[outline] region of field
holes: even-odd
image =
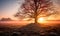
[[[11,28],[20,27],[26,25],[32,22],[29,21],[0,21],[0,27],[4,27],[2,26]]]
[[[60,36],[60,21],[47,21],[44,23],[40,23],[38,24],[32,23],[29,21],[0,21],[0,36]]]

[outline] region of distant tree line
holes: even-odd
[[[1,18],[0,21],[12,21],[12,19],[10,18]]]

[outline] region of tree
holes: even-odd
[[[54,10],[54,8],[53,4],[51,0],[25,0],[24,4],[23,2],[22,4],[15,16],[15,17],[24,18],[34,18],[35,19],[35,23],[37,23],[38,16],[42,17],[46,17],[54,14],[57,12]],[[21,9],[20,10],[20,8],[21,8]]]
[[[1,18],[1,21],[12,21],[12,19],[10,18]]]

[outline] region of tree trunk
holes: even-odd
[[[35,11],[34,9],[35,15],[34,13],[35,19],[35,24],[39,23],[37,21],[37,17],[38,13],[37,15],[38,4],[37,6],[38,1],[36,0],[34,0],[35,6]]]
[[[37,21],[37,8],[36,6],[35,13],[35,24],[39,23]]]
[[[37,21],[37,17],[35,17],[35,21],[36,25],[38,22]]]

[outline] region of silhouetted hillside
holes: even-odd
[[[50,25],[49,27],[41,27],[41,25],[39,24],[32,23],[25,26],[24,26],[18,29],[18,32],[20,32],[22,35],[29,35],[29,36],[60,36],[59,34],[60,34],[60,33],[59,33],[60,32],[59,30],[60,30],[60,29],[57,29],[56,27],[51,27]],[[59,32],[58,31],[59,31]]]
[[[20,28],[21,30],[26,31],[30,31],[39,32],[40,30],[40,24],[36,24],[33,23],[29,24]]]

